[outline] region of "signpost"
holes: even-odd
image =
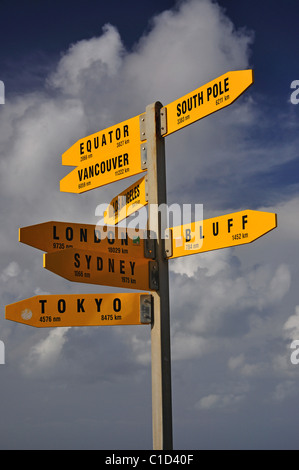
[[[208,251],[250,243],[277,227],[277,217],[275,213],[271,213],[251,210],[242,211],[184,225],[171,228],[169,231],[165,246],[166,250],[166,255],[169,259]]]
[[[131,293],[115,294],[49,295],[40,295],[23,300],[6,306],[5,313],[5,318],[16,322],[21,323],[35,327],[67,327],[90,326],[115,325],[138,325],[149,324],[151,320],[151,295],[147,294]]]
[[[153,448],[159,450],[172,450],[172,417],[169,288],[168,259],[252,242],[277,226],[276,214],[250,210],[246,210],[171,228],[167,231],[168,238],[164,241],[161,227],[165,226],[160,219],[158,211],[149,211],[148,230],[138,232],[120,228],[58,222],[49,222],[21,228],[19,234],[20,241],[46,252],[43,267],[71,281],[92,284],[97,284],[152,291],[150,293],[66,295],[37,296],[6,306],[6,319],[39,327],[142,324],[151,323]],[[253,82],[253,70],[241,70],[228,72],[164,107],[158,101],[148,106],[145,113],[79,140],[62,155],[62,164],[76,166],[59,184],[62,192],[81,193],[147,171],[147,175],[113,198],[104,220],[114,225],[147,204],[160,206],[166,202],[165,137],[233,103]],[[149,240],[148,233],[155,235]]]
[[[155,258],[155,240],[149,239],[146,230],[133,229],[127,228],[102,226],[96,225],[50,221],[43,223],[25,227],[19,229],[19,241],[25,244],[29,245],[46,252],[50,252],[63,250],[71,248],[82,249],[109,254],[113,253],[136,258]]]
[[[157,235],[156,259],[159,265],[159,290],[153,293],[153,303],[154,315],[152,320],[151,339],[152,377],[152,403],[153,449],[171,450],[173,446],[172,423],[171,365],[170,330],[169,285],[168,262],[164,255],[164,247],[161,230],[162,230],[161,219],[156,212],[149,211],[148,228]],[[161,205],[167,203],[166,184],[165,141],[159,133],[161,103],[157,102],[146,107],[146,129],[148,170],[149,204]]]
[[[145,176],[140,179],[129,187],[113,198],[104,214],[104,223],[111,225],[117,224],[140,209],[148,204],[148,190],[147,177]]]
[[[156,290],[158,286],[158,266],[155,261],[151,261],[141,258],[133,258],[125,257],[120,254],[108,254],[69,248],[68,249],[44,254],[44,267],[50,271],[73,282],[103,285],[143,290]]]

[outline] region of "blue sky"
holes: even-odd
[[[18,227],[54,220],[97,224],[95,209],[131,184],[130,179],[79,195],[59,193],[59,182],[69,170],[61,165],[61,154],[78,139],[144,112],[146,106],[157,100],[165,105],[228,71],[253,68],[255,81],[248,91],[232,105],[168,137],[166,141],[168,203],[203,203],[204,218],[250,209],[278,213],[278,228],[251,244],[173,260],[170,265],[171,332],[174,445],[175,449],[298,449],[298,388],[299,366],[291,363],[291,342],[299,338],[298,179],[298,120],[299,106],[291,103],[291,81],[299,80],[297,42],[298,5],[296,1],[213,1],[208,0],[129,2],[99,2],[91,1],[1,2],[0,78],[5,84],[5,104],[0,106],[0,197],[1,203],[0,254],[0,340],[5,343],[6,365],[0,365],[0,449],[151,449],[151,405],[150,332],[147,327],[81,328],[42,330],[4,320],[4,306],[40,293],[58,294],[112,292],[116,289],[70,282],[42,269],[42,253],[18,242]]]

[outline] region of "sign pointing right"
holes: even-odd
[[[167,105],[161,110],[162,114],[166,112],[167,122],[167,127],[162,134],[164,137],[217,111],[233,103],[253,82],[253,70],[241,70],[239,71],[232,71],[225,74],[204,85],[190,93]]]
[[[166,254],[168,258],[175,258],[192,254],[245,244],[252,242],[277,227],[277,214],[251,210],[242,211],[188,224],[174,227],[169,230],[169,237],[166,241]]]

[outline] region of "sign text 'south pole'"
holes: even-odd
[[[161,103],[157,102],[146,107],[146,124],[148,184],[149,229],[157,234],[157,252],[156,259],[159,269],[159,287],[157,291],[153,292],[154,314],[151,331],[152,367],[152,406],[153,428],[153,449],[158,450],[171,450],[173,445],[172,438],[172,412],[170,334],[169,301],[169,285],[168,262],[164,256],[164,244],[161,235],[161,219],[158,212],[152,209],[166,203],[166,179],[165,156],[165,144],[160,132],[160,115]]]

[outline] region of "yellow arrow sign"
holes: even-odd
[[[108,254],[70,248],[63,251],[54,252],[44,254],[44,267],[50,271],[73,282],[87,283],[142,290],[156,290],[158,286],[153,284],[157,280],[154,273],[157,272],[157,265],[154,261],[150,262],[145,259],[124,257],[121,255]]]
[[[184,96],[162,108],[162,115],[166,110],[167,122],[167,129],[164,128],[163,136],[166,136],[215,112],[233,103],[253,82],[253,70],[242,70],[240,71],[232,71],[225,74]]]
[[[112,199],[106,210],[104,214],[104,220],[105,224],[113,225],[118,223],[131,215],[140,209],[148,204],[147,197],[147,188],[146,190],[147,178],[143,177]]]
[[[83,224],[51,221],[26,227],[19,228],[19,241],[25,244],[29,245],[46,252],[50,252],[62,250],[70,248],[84,249],[108,254],[112,253],[137,258],[155,258],[153,241],[147,241],[147,232],[143,230],[114,227],[99,226],[90,224]]]
[[[275,213],[271,213],[251,210],[242,211],[184,225],[175,227],[169,230],[169,238],[166,242],[166,254],[168,254],[168,258],[175,258],[192,254],[245,244],[252,242],[277,227],[277,217]]]
[[[23,300],[6,306],[5,311],[5,318],[12,321],[25,324],[36,327],[66,327],[114,325],[138,325],[151,323],[151,295],[145,295],[137,293],[123,293],[121,294],[98,294],[66,295],[40,295]]]
[[[141,154],[140,116],[137,116],[128,120],[96,133],[79,140],[62,155],[62,165],[77,165],[77,168],[73,170],[60,181],[60,191],[64,192],[81,193],[96,188],[145,171],[142,167]]]

